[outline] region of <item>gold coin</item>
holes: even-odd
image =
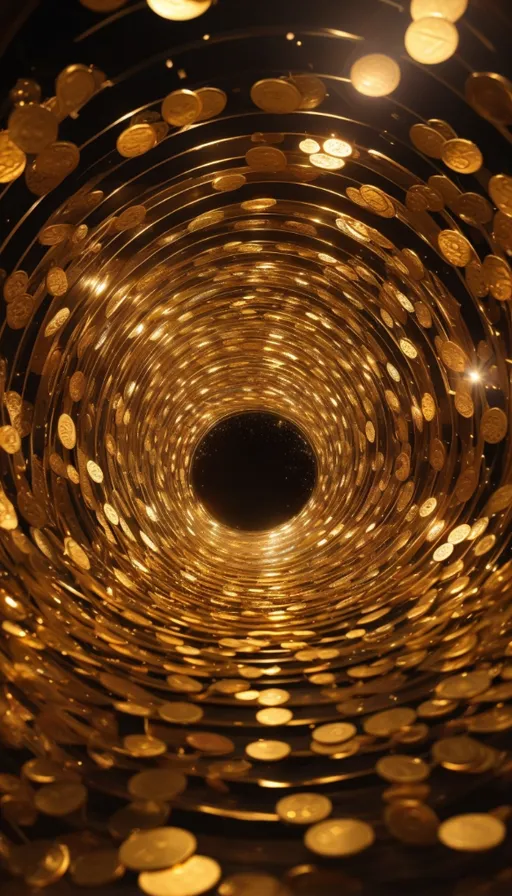
[[[126,158],[133,158],[141,155],[145,153],[155,146],[157,142],[157,135],[152,125],[148,124],[131,125],[119,135],[116,142],[117,149],[120,155]]]
[[[501,844],[505,838],[506,832],[505,826],[501,820],[489,814],[477,813],[469,813],[451,817],[441,823],[438,832],[438,838],[448,848],[460,851],[476,852],[485,851]]]
[[[443,210],[445,202],[444,198],[440,192],[431,186],[420,184],[415,184],[408,189],[406,195],[406,206],[409,210],[414,212],[433,211],[437,212]]]
[[[47,109],[35,103],[17,106],[10,115],[8,122],[9,138],[22,150],[26,153],[40,153],[47,145],[56,141],[58,130],[58,122],[56,117]]]
[[[144,222],[147,213],[144,205],[136,205],[125,209],[117,216],[115,224],[115,229],[121,231],[133,228],[138,226]]]
[[[74,111],[82,106],[93,96],[96,91],[96,84],[94,76],[90,69],[86,66],[81,64],[73,64],[65,68],[57,77],[55,87],[57,100],[62,111],[66,114]]]
[[[454,402],[457,412],[462,416],[468,419],[472,417],[474,413],[474,404],[470,393],[466,386],[458,385],[455,394]]]
[[[416,783],[424,780],[430,775],[430,768],[421,758],[404,755],[392,754],[394,755],[385,756],[378,760],[376,764],[376,770],[378,774],[386,780],[395,783]]]
[[[276,147],[260,145],[249,149],[245,155],[246,163],[252,170],[259,171],[264,171],[277,172],[285,169],[287,164],[286,155]]]
[[[41,757],[36,757],[35,759],[25,762],[22,768],[23,776],[32,782],[39,783],[53,783],[59,780],[79,780],[78,775],[65,768],[59,763],[52,759]]]
[[[500,211],[512,218],[512,177],[502,174],[491,176],[488,186],[488,191],[491,198]]]
[[[68,224],[55,224],[46,226],[38,233],[38,239],[41,245],[53,247],[63,242],[69,238],[72,232],[72,227]]]
[[[473,72],[467,79],[465,85],[465,93],[467,101],[480,116],[494,123],[505,126],[512,125],[512,83],[502,75],[486,72]]]
[[[71,313],[69,308],[63,308],[55,314],[53,318],[49,321],[44,330],[44,337],[47,338],[53,336],[66,322],[69,318]]]
[[[149,7],[159,15],[171,21],[187,21],[195,18],[206,12],[212,4],[213,0],[148,0]]]
[[[320,152],[310,155],[309,161],[314,167],[326,170],[339,170],[345,166],[345,163],[343,159],[334,157],[325,153]]]
[[[79,856],[71,863],[70,875],[74,883],[79,886],[92,887],[104,886],[121,878],[125,869],[119,860],[118,849],[101,849],[89,851]]]
[[[219,223],[224,220],[224,211],[221,209],[216,209],[202,214],[193,219],[187,226],[187,230],[190,232],[195,232],[209,226]]]
[[[291,896],[291,891],[278,879],[268,874],[255,872],[246,872],[231,875],[223,880],[218,889],[219,896]]]
[[[501,441],[506,435],[508,428],[508,420],[506,415],[502,409],[496,407],[487,409],[482,416],[480,424],[480,431],[484,441],[491,444],[495,444]]]
[[[24,878],[25,882],[32,887],[41,888],[51,885],[61,879],[68,869],[70,861],[69,850],[66,845],[45,840],[41,840],[17,846],[13,849],[9,857],[9,866],[13,873]]]
[[[482,760],[483,753],[485,748],[477,741],[464,735],[449,737],[440,739],[434,743],[431,750],[433,759],[438,763],[449,769],[469,766]]]
[[[35,795],[34,800],[36,808],[41,812],[49,816],[58,817],[67,815],[82,807],[85,803],[87,799],[87,790],[82,784],[73,782],[58,782],[46,785],[40,788]]]
[[[49,270],[46,276],[46,286],[49,293],[56,297],[61,297],[65,295],[68,289],[68,281],[67,276],[64,270],[57,266],[53,266]]]
[[[290,693],[284,689],[278,688],[270,688],[259,692],[258,703],[263,706],[276,706],[281,705],[289,701],[290,697]]]
[[[0,426],[0,446],[7,454],[14,454],[21,449],[21,438],[17,429],[10,425]]]
[[[463,373],[468,363],[468,359],[465,353],[460,347],[450,340],[447,340],[442,343],[440,350],[440,357],[444,364],[451,370],[458,373]]]
[[[139,875],[138,882],[139,887],[146,896],[198,896],[212,889],[218,882],[221,876],[221,867],[215,860],[209,857],[200,855],[194,855],[182,864],[162,871],[144,872]]]
[[[290,81],[280,79],[271,78],[257,81],[252,87],[250,93],[252,102],[260,109],[266,112],[278,114],[283,114],[295,111],[299,108],[303,98],[297,86]]]
[[[486,670],[478,670],[448,677],[441,681],[436,687],[436,696],[451,700],[468,699],[484,692],[491,684],[491,678],[489,674]]]
[[[325,796],[320,794],[310,793],[300,793],[284,797],[277,802],[276,807],[276,812],[281,820],[291,824],[306,825],[318,822],[324,820],[332,811],[332,802]]]
[[[76,432],[75,425],[71,417],[67,414],[64,413],[60,415],[57,426],[57,430],[59,438],[63,446],[69,450],[72,450],[76,444]]]
[[[313,730],[312,735],[313,739],[319,743],[326,744],[339,744],[351,739],[356,735],[357,731],[356,727],[352,724],[347,722],[338,722],[336,723],[329,723],[318,727]]]
[[[443,146],[446,141],[445,137],[436,129],[426,124],[421,123],[417,123],[410,128],[409,135],[412,143],[419,151],[430,157],[440,159]]]
[[[512,219],[508,217],[501,211],[497,211],[494,216],[493,223],[493,229],[495,238],[507,252],[512,252]]]
[[[393,801],[384,811],[384,821],[391,834],[397,839],[407,844],[421,846],[431,845],[436,842],[439,820],[435,812],[425,804],[412,799],[402,799]]]
[[[256,719],[261,725],[271,726],[286,725],[293,718],[293,714],[289,709],[276,707],[277,708],[271,708],[259,710],[256,714]]]
[[[82,569],[86,570],[90,569],[90,562],[86,553],[80,545],[71,537],[66,537],[64,540],[64,544],[65,552],[76,565]],[[69,476],[69,469],[68,474]]]
[[[121,845],[119,851],[119,861],[129,869],[141,871],[160,870],[185,861],[194,853],[197,846],[197,841],[193,834],[184,829],[176,827],[160,827],[144,831],[134,831]]]
[[[483,163],[482,153],[476,144],[469,140],[459,138],[455,138],[445,142],[442,149],[442,161],[452,170],[462,174],[470,174],[479,170]]]
[[[10,303],[18,296],[25,294],[29,283],[29,278],[25,271],[17,270],[8,275],[3,285],[3,295],[6,303]]]
[[[186,740],[189,745],[201,752],[213,755],[228,755],[234,751],[235,747],[234,743],[228,738],[214,733],[204,732],[197,732],[187,736]]]
[[[482,271],[485,282],[492,296],[499,301],[509,301],[512,297],[512,273],[509,266],[503,259],[498,256],[492,255],[487,255],[484,259],[482,267]]]
[[[322,147],[324,152],[337,158],[346,158],[352,155],[353,151],[351,144],[346,141],[339,138],[330,138],[325,140]],[[320,147],[317,149],[313,149],[309,152],[312,154],[318,151]],[[303,144],[309,141],[302,141],[299,148],[302,148]],[[316,141],[311,141],[312,143],[316,143]]]
[[[80,0],[80,3],[85,7],[96,12],[109,12],[117,10],[126,4],[129,0]]]
[[[465,269],[465,276],[467,285],[471,293],[478,298],[483,298],[488,294],[489,288],[485,280],[482,265],[476,261],[472,261]]]
[[[12,300],[7,306],[6,321],[8,326],[12,329],[23,329],[31,318],[35,308],[34,300],[32,296],[28,295],[19,295]]]
[[[80,401],[84,394],[86,385],[86,377],[82,371],[75,371],[71,377],[69,383],[69,395],[73,401]]]
[[[285,758],[291,753],[291,749],[290,745],[282,741],[266,740],[260,740],[247,744],[245,750],[248,756],[253,759],[265,762],[270,762],[279,761]]]
[[[0,184],[10,183],[20,176],[25,169],[27,161],[25,152],[20,148],[11,140],[7,131],[2,131],[0,134]]]
[[[186,89],[181,89],[172,92],[164,99],[161,109],[162,118],[169,124],[180,127],[189,125],[198,119],[202,112],[202,102],[200,96],[193,91]]]
[[[392,734],[404,727],[409,726],[416,720],[416,713],[412,708],[406,707],[398,707],[377,713],[363,720],[363,725],[364,731],[368,734],[384,737]]]
[[[363,184],[360,188],[360,195],[370,209],[379,215],[386,218],[394,217],[395,213],[395,207],[390,197],[379,188],[368,184]]]
[[[168,804],[149,800],[143,800],[130,803],[115,812],[108,821],[108,828],[111,836],[117,839],[126,839],[133,831],[151,829],[165,825],[170,815],[170,808]]]
[[[301,100],[298,108],[301,110],[312,110],[318,107],[324,100],[327,94],[325,85],[321,79],[313,75],[300,74],[292,76],[291,80],[293,84],[298,89],[301,96]]]
[[[165,801],[171,800],[183,792],[187,785],[187,778],[180,772],[169,768],[156,768],[142,771],[133,776],[128,783],[128,790],[131,796],[138,800]]]
[[[195,92],[201,102],[202,110],[196,121],[205,121],[220,115],[224,110],[227,104],[227,94],[222,90],[218,88],[207,87],[199,89]]]
[[[430,119],[427,121],[427,125],[435,129],[447,140],[457,137],[457,134],[450,124],[443,120],[437,119]]]
[[[433,175],[428,178],[427,184],[441,194],[446,204],[451,206],[456,197],[460,195],[462,191],[447,177],[443,175]]]
[[[190,703],[180,702],[167,702],[158,706],[158,712],[161,718],[166,721],[178,724],[192,724],[201,720],[204,714],[203,709],[199,706]]]
[[[471,245],[465,237],[457,231],[453,230],[444,230],[439,232],[438,237],[438,246],[445,259],[450,263],[459,267],[465,267],[472,260],[473,252]]]
[[[158,738],[153,737],[146,735],[135,735],[127,735],[123,740],[123,747],[133,756],[143,758],[161,756],[167,752],[167,744]]]
[[[454,54],[457,48],[459,39],[457,29],[454,24],[438,16],[430,15],[422,18],[413,20],[406,30],[404,42],[408,54],[417,62],[424,64],[438,64],[447,60]]]
[[[174,674],[167,676],[166,680],[169,687],[172,691],[183,693],[198,693],[202,691],[203,686],[200,682],[193,678],[186,675]]]
[[[375,837],[373,830],[370,825],[360,820],[348,818],[341,818],[320,822],[310,827],[306,833],[304,839],[305,846],[316,854],[328,857],[350,856],[359,853],[373,844]]]
[[[212,186],[216,191],[225,192],[238,189],[246,184],[246,179],[245,175],[233,173],[234,174],[228,174],[216,177],[212,182]]]
[[[452,204],[452,208],[455,213],[464,220],[470,223],[483,224],[489,223],[493,218],[493,212],[490,204],[482,195],[472,192],[462,193],[455,198]]]

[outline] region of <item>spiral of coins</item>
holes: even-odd
[[[506,76],[510,10],[474,0],[414,0],[410,6],[371,0],[293,4],[280,0],[159,0],[69,0],[61,31],[30,70],[14,71],[0,142],[2,245],[0,360],[0,622],[0,893],[4,896],[97,892],[173,896],[504,895],[511,892],[512,565],[507,555],[512,511],[512,455],[510,438],[512,191],[510,164],[512,85]],[[220,421],[246,413],[270,413],[300,430],[316,461],[316,481],[302,510],[270,530],[246,531],[219,522],[199,498],[191,475],[198,446]],[[58,13],[48,0],[24,25],[28,47]]]

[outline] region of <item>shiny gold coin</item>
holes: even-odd
[[[494,123],[505,126],[512,125],[512,83],[502,75],[488,72],[473,72],[467,79],[465,85],[465,93],[467,101],[480,116]]]
[[[238,189],[246,184],[246,177],[241,174],[228,174],[217,177],[212,181],[212,187],[219,192],[225,192]]]
[[[57,266],[53,266],[49,270],[46,276],[46,286],[50,294],[56,297],[61,297],[65,295],[68,289],[68,281],[67,276],[64,270]]]
[[[480,424],[480,431],[484,441],[491,444],[495,444],[501,441],[506,435],[508,428],[508,420],[504,411],[499,408],[488,408],[482,416]]]
[[[178,724],[192,724],[201,720],[204,714],[203,709],[199,706],[191,703],[179,702],[167,702],[158,706],[158,712],[161,718],[166,721]]]
[[[54,315],[48,323],[43,331],[44,337],[49,338],[59,331],[69,318],[71,313],[69,308],[63,308]]]
[[[74,422],[68,414],[64,413],[60,415],[57,426],[57,430],[59,438],[63,446],[69,450],[72,450],[76,444],[76,431]]]
[[[47,145],[56,141],[58,130],[58,122],[56,117],[47,109],[35,103],[17,106],[10,115],[8,122],[8,128],[9,138],[22,150],[26,153],[40,153]]]
[[[38,840],[15,847],[9,858],[9,864],[12,871],[15,875],[23,877],[26,883],[32,887],[41,888],[51,885],[61,879],[69,868],[70,860],[70,854],[68,848],[64,844],[56,843],[46,840]]]
[[[196,94],[201,102],[202,110],[196,121],[203,121],[211,119],[221,114],[224,110],[227,104],[227,94],[222,90],[218,88],[207,87],[196,90]]]
[[[447,140],[457,137],[457,134],[451,125],[446,122],[446,121],[438,119],[430,119],[427,121],[427,125],[435,129]]]
[[[291,753],[291,749],[290,745],[282,741],[268,740],[260,740],[247,744],[245,750],[247,755],[252,759],[265,762],[271,762],[280,761],[285,758]]]
[[[57,782],[55,783],[46,785],[40,788],[35,795],[34,801],[37,809],[44,814],[55,817],[65,816],[74,812],[83,806],[87,799],[87,790],[82,784],[73,782]]]
[[[17,429],[10,425],[0,426],[0,447],[8,454],[14,454],[21,449],[21,438]]]
[[[96,84],[94,76],[92,72],[87,66],[80,64],[74,64],[68,66],[60,72],[56,80],[55,89],[57,100],[61,109],[65,114],[69,114],[84,105],[93,96],[96,91]]]
[[[2,131],[0,134],[0,184],[5,184],[10,183],[20,176],[25,169],[27,162],[26,153],[12,141],[7,131]]]
[[[71,864],[70,875],[74,883],[79,886],[90,887],[105,886],[121,878],[125,870],[119,858],[117,849],[102,849],[100,850],[93,850],[77,857]]]
[[[370,209],[379,215],[386,218],[394,217],[395,213],[395,207],[390,197],[379,188],[368,184],[363,184],[360,188],[360,195]]]
[[[345,166],[345,161],[341,158],[336,158],[326,153],[321,152],[310,155],[309,160],[314,167],[326,170],[339,170]]]
[[[453,200],[452,207],[453,211],[464,220],[470,223],[481,224],[489,223],[493,218],[492,206],[482,195],[472,192],[462,193]]]
[[[451,370],[458,373],[463,373],[468,363],[468,359],[464,351],[457,345],[453,342],[448,340],[442,343],[440,350],[440,357],[444,364]]]
[[[452,170],[462,174],[470,174],[479,170],[483,163],[482,153],[476,144],[469,140],[459,138],[455,138],[445,142],[442,149],[442,161]]]
[[[327,797],[321,794],[311,793],[300,793],[284,797],[278,801],[275,808],[278,815],[281,820],[291,824],[306,825],[321,821],[326,818],[332,811],[332,803]]]
[[[372,735],[384,737],[391,735],[402,728],[413,724],[416,718],[416,712],[412,708],[406,707],[398,707],[377,713],[363,720],[363,727],[365,732]]]
[[[279,706],[289,701],[290,697],[290,693],[284,689],[278,688],[270,688],[259,692],[258,700],[258,704],[264,706]]]
[[[137,800],[148,800],[158,802],[171,800],[183,792],[187,785],[187,779],[181,772],[168,768],[155,768],[142,771],[131,777],[128,783],[128,790],[131,796]]]
[[[112,837],[119,839],[125,839],[135,830],[148,830],[165,825],[170,815],[170,808],[168,804],[150,800],[143,800],[130,803],[115,812],[108,821],[108,829]]]
[[[151,124],[140,124],[138,125],[133,125],[124,130],[118,137],[116,143],[117,150],[122,157],[129,158],[133,158],[142,155],[154,147],[157,142],[157,135]]]
[[[410,139],[416,149],[428,156],[440,160],[443,146],[446,141],[445,137],[436,129],[426,124],[420,123],[413,125],[409,132]]]
[[[436,687],[436,696],[451,700],[467,699],[478,695],[484,692],[491,684],[491,678],[487,670],[480,670],[479,671],[467,672],[445,678]]]
[[[512,177],[504,174],[499,174],[491,177],[488,186],[488,191],[492,200],[501,212],[512,218]]]
[[[17,270],[8,275],[3,285],[3,295],[6,303],[10,303],[17,297],[25,294],[27,290],[29,279],[28,275],[23,270]]]
[[[58,762],[49,758],[37,757],[32,760],[25,762],[22,768],[23,776],[32,782],[42,784],[53,783],[60,780],[79,780],[78,776],[64,767]]]
[[[286,725],[293,718],[293,714],[289,709],[276,707],[277,708],[271,708],[259,710],[256,714],[256,719],[261,725],[272,726]]]
[[[163,869],[184,862],[194,853],[197,846],[196,838],[189,831],[176,827],[161,827],[145,831],[136,831],[123,842],[119,850],[119,861],[129,869],[141,871],[150,871]]]
[[[301,100],[299,106],[299,110],[312,110],[319,107],[324,100],[327,94],[326,86],[321,79],[313,75],[300,74],[292,76],[291,80],[293,84],[298,89],[301,96]]]
[[[479,852],[494,848],[502,843],[505,838],[506,832],[505,826],[501,820],[489,814],[477,813],[469,813],[452,817],[441,823],[438,832],[438,838],[448,848],[460,851]]]
[[[454,230],[441,230],[438,235],[438,246],[445,259],[450,263],[459,267],[465,267],[472,260],[473,252],[471,245],[467,239],[460,233]]]
[[[462,768],[479,762],[482,758],[484,749],[480,743],[474,739],[464,735],[449,737],[440,739],[433,744],[431,751],[433,759],[438,763],[449,769]]]
[[[492,255],[487,255],[484,259],[482,267],[482,273],[486,284],[492,296],[499,301],[509,301],[512,297],[512,271],[506,262],[498,256]]]
[[[35,305],[33,297],[29,295],[21,295],[16,297],[7,305],[6,322],[9,327],[16,330],[24,328],[31,318],[35,309]]]
[[[193,91],[186,89],[181,89],[172,92],[164,99],[161,109],[162,118],[169,124],[179,127],[189,125],[198,119],[203,110],[201,99],[199,95]]]
[[[447,60],[454,54],[457,48],[459,39],[457,29],[454,24],[439,16],[432,15],[419,19],[413,20],[406,30],[404,42],[408,54],[417,62],[424,64],[438,64]]]
[[[406,755],[392,754],[394,755],[385,756],[378,760],[376,764],[376,770],[378,774],[386,780],[395,783],[417,783],[423,781],[429,776],[430,770],[429,766],[420,758]]]
[[[356,735],[357,731],[356,727],[352,724],[347,722],[339,722],[322,725],[313,730],[312,735],[313,739],[319,743],[326,744],[340,744],[351,739]]]
[[[123,210],[117,217],[115,224],[115,229],[118,231],[122,231],[134,228],[143,223],[146,217],[146,209],[144,205],[134,205]]]
[[[153,737],[146,735],[135,735],[127,735],[123,740],[123,747],[133,756],[143,758],[161,756],[167,752],[167,744],[158,738]]]
[[[373,844],[375,837],[373,830],[370,825],[360,820],[348,818],[332,819],[318,823],[309,828],[305,835],[304,840],[306,847],[316,854],[327,857],[338,857],[354,855],[366,849]]]
[[[433,845],[436,841],[439,824],[439,820],[435,812],[425,804],[412,799],[403,799],[394,801],[384,810],[384,821],[392,836],[404,843],[419,846]]]
[[[183,863],[162,871],[144,872],[139,875],[138,882],[139,887],[146,896],[198,896],[212,889],[218,882],[221,876],[221,867],[215,860],[209,857],[200,855],[194,855]]]
[[[76,371],[71,377],[69,383],[69,395],[73,401],[80,401],[84,394],[86,385],[86,378],[82,371]]]
[[[264,171],[275,172],[285,170],[287,163],[286,155],[282,151],[275,147],[261,145],[248,150],[245,156],[247,164],[252,170],[266,172]]]
[[[263,111],[276,114],[286,114],[297,110],[300,106],[303,98],[298,88],[293,82],[285,80],[273,78],[259,80],[252,87],[250,92],[251,100],[257,107]]]
[[[214,733],[204,732],[197,732],[187,736],[186,740],[189,745],[198,751],[212,755],[228,755],[234,751],[235,747],[234,743],[228,738]]]

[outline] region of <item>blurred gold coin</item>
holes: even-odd
[[[187,21],[195,18],[206,12],[212,4],[213,0],[147,0],[149,6],[151,10],[166,19],[173,21]]]
[[[248,149],[245,155],[245,160],[250,168],[254,171],[283,171],[286,167],[286,157],[284,153],[275,146],[254,146],[250,149]]]
[[[259,705],[266,706],[279,706],[289,701],[290,697],[290,693],[284,689],[278,688],[271,688],[260,691],[257,701]]]
[[[321,794],[309,793],[300,793],[284,797],[278,801],[275,808],[280,819],[291,824],[306,825],[318,822],[326,818],[332,811],[332,803],[327,797]]]
[[[49,270],[46,276],[46,286],[51,295],[57,297],[61,297],[65,295],[68,289],[68,283],[67,276],[64,270],[57,266],[52,266]]]
[[[417,123],[410,128],[409,135],[412,143],[419,151],[430,157],[440,159],[443,146],[446,141],[444,136],[437,130],[427,124]]]
[[[493,218],[493,212],[490,204],[482,195],[472,192],[463,193],[456,197],[452,204],[452,208],[455,213],[464,220],[471,223],[484,224],[489,223]]]
[[[148,800],[158,802],[163,802],[171,800],[183,792],[187,785],[187,778],[180,772],[170,768],[155,768],[142,771],[131,777],[128,783],[128,790],[131,796],[138,800]]]
[[[292,76],[291,80],[293,84],[298,89],[301,96],[301,100],[298,108],[301,110],[312,110],[321,105],[327,94],[325,85],[321,79],[313,75],[301,74]]]
[[[212,185],[215,190],[221,192],[225,192],[238,189],[246,184],[246,177],[242,174],[232,173],[234,174],[227,174],[216,177],[212,182]]]
[[[178,724],[191,724],[200,721],[204,714],[203,708],[194,704],[183,702],[167,702],[158,706],[158,712],[161,718],[166,721]]]
[[[506,262],[498,256],[494,255],[487,255],[484,259],[482,267],[482,274],[492,296],[499,301],[509,301],[512,297],[512,271]]]
[[[35,804],[37,809],[41,812],[47,815],[57,817],[64,816],[70,814],[83,806],[87,799],[87,790],[82,784],[71,782],[57,782],[40,787],[35,796]]]
[[[8,122],[9,138],[22,150],[26,153],[39,153],[56,140],[58,131],[58,122],[55,116],[47,109],[35,103],[17,106],[10,115]]]
[[[405,37],[405,48],[409,55],[417,62],[424,64],[438,64],[447,60],[454,54],[457,48],[459,39],[457,29],[452,23],[441,17],[428,16],[420,19],[413,20],[406,30]]]
[[[357,731],[356,727],[352,724],[347,722],[337,722],[322,725],[314,729],[312,733],[313,739],[319,743],[326,744],[340,744],[351,739],[356,735]]]
[[[56,80],[55,89],[57,100],[61,109],[65,114],[69,114],[82,106],[93,96],[96,91],[96,84],[94,76],[92,72],[87,66],[80,64],[74,64],[68,66],[60,72]]]
[[[46,226],[41,229],[38,235],[39,242],[44,246],[55,246],[63,242],[69,238],[72,232],[72,227],[68,224],[52,224]]]
[[[167,752],[167,744],[158,738],[147,735],[140,735],[135,734],[131,735],[127,735],[123,740],[124,747],[132,756],[140,758],[161,756]]]
[[[339,170],[345,166],[345,161],[341,158],[336,158],[324,152],[321,152],[310,155],[309,160],[312,165],[323,170]]]
[[[293,82],[281,79],[271,78],[258,81],[252,87],[250,93],[252,102],[260,109],[266,112],[278,114],[283,114],[295,111],[299,108],[303,98],[298,88]]]
[[[124,873],[124,867],[119,860],[118,849],[103,849],[99,850],[93,850],[77,857],[71,864],[70,875],[74,883],[79,886],[92,887],[104,886],[121,878]]]
[[[221,867],[215,860],[209,857],[200,855],[194,855],[183,863],[162,871],[144,872],[139,875],[138,884],[143,893],[147,896],[197,896],[211,890],[221,878]]]
[[[10,425],[5,425],[0,427],[0,446],[7,454],[14,454],[21,449],[21,438],[17,429]]]
[[[119,847],[119,861],[128,868],[139,871],[164,869],[176,864],[185,862],[194,852],[197,846],[197,841],[193,834],[184,829],[176,827],[160,827],[149,830],[133,832]]]
[[[327,857],[338,857],[355,855],[373,844],[375,837],[374,832],[370,825],[360,820],[348,818],[340,818],[320,822],[311,826],[305,834],[304,841],[306,847],[316,854]]]
[[[197,89],[196,94],[201,103],[202,110],[196,121],[205,121],[220,115],[224,110],[227,104],[227,94],[222,90],[218,88],[208,87]]]
[[[13,181],[22,174],[25,169],[27,161],[25,152],[11,140],[7,131],[2,131],[0,134],[0,184],[5,184]]]
[[[117,149],[120,155],[126,158],[133,158],[145,153],[155,146],[157,142],[157,137],[154,128],[149,124],[131,125],[119,135],[116,142]]]
[[[460,138],[455,138],[447,141],[443,144],[441,157],[443,162],[451,169],[461,174],[470,174],[476,172],[482,167],[483,161],[482,153],[476,144],[469,140]]]
[[[14,848],[9,858],[9,867],[15,875],[23,877],[27,884],[33,887],[42,888],[56,882],[62,878],[68,869],[70,861],[70,854],[68,848],[64,844],[56,843],[46,840],[37,840]]]
[[[482,693],[491,685],[491,678],[487,670],[480,670],[479,671],[465,672],[458,675],[450,676],[440,681],[436,688],[436,696],[452,700],[467,699]]]
[[[499,125],[508,126],[512,124],[512,83],[502,75],[488,72],[473,72],[468,77],[465,84],[465,95],[468,102],[481,117]]]
[[[12,302],[17,296],[25,294],[28,286],[29,278],[26,272],[21,270],[17,270],[8,275],[3,285],[3,294],[4,298],[7,303]]]
[[[430,768],[421,758],[404,755],[393,754],[379,759],[376,764],[376,770],[378,774],[386,780],[395,783],[415,783],[423,781],[429,776]]]
[[[293,718],[293,714],[289,709],[276,707],[277,708],[271,708],[259,710],[256,714],[256,719],[260,724],[268,726],[274,726],[285,725]]]
[[[506,828],[502,821],[489,814],[477,813],[468,813],[450,818],[442,822],[438,831],[439,840],[448,848],[460,851],[479,852],[494,848],[502,843],[506,834]]]
[[[86,377],[82,371],[75,371],[71,377],[69,383],[69,395],[73,401],[80,401],[85,391],[86,383]]]
[[[203,111],[202,102],[200,96],[192,90],[185,89],[181,89],[172,92],[164,99],[161,109],[162,118],[169,124],[180,127],[188,125],[197,120]]]
[[[291,752],[291,748],[289,744],[281,741],[269,740],[260,740],[247,744],[245,750],[247,755],[252,759],[267,762],[271,762],[280,761],[288,756]]]
[[[495,444],[501,441],[506,435],[508,428],[508,419],[504,411],[499,408],[488,408],[482,416],[480,424],[480,431],[484,441],[491,444]]]
[[[377,736],[388,736],[404,727],[409,726],[416,720],[416,712],[412,708],[406,707],[398,707],[377,713],[363,720],[363,728],[366,733]]]
[[[488,186],[488,191],[491,198],[500,211],[506,215],[512,217],[512,177],[504,174],[499,174],[491,177]]]
[[[412,845],[423,846],[431,845],[436,842],[439,820],[435,812],[425,804],[411,799],[404,799],[391,802],[384,811],[384,821],[392,836],[405,843]]]
[[[186,740],[191,747],[205,753],[213,755],[228,755],[234,751],[235,746],[232,740],[224,736],[208,732],[197,732],[187,736]]]
[[[108,829],[112,837],[119,839],[125,839],[135,830],[151,829],[165,825],[170,815],[170,808],[168,804],[151,800],[140,800],[128,804],[115,812],[108,821]]]
[[[468,363],[468,359],[465,353],[460,347],[448,339],[447,341],[443,342],[440,349],[440,357],[444,364],[451,370],[455,372],[463,373]]]
[[[9,327],[16,330],[23,329],[31,318],[35,308],[34,300],[32,296],[26,294],[17,296],[7,305],[6,322]]]

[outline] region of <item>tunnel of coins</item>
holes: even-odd
[[[0,893],[4,896],[96,892],[174,896],[386,896],[418,894],[504,896],[511,893],[512,566],[508,551],[512,505],[510,418],[512,243],[510,6],[493,0],[318,0],[311,4],[262,0],[43,0],[33,4],[0,60],[4,91],[1,123],[0,537]],[[300,439],[310,461],[305,497],[270,525],[238,525],[214,514],[193,477],[213,432],[259,417]],[[278,484],[272,441],[259,452]],[[258,482],[238,504],[251,505]]]

